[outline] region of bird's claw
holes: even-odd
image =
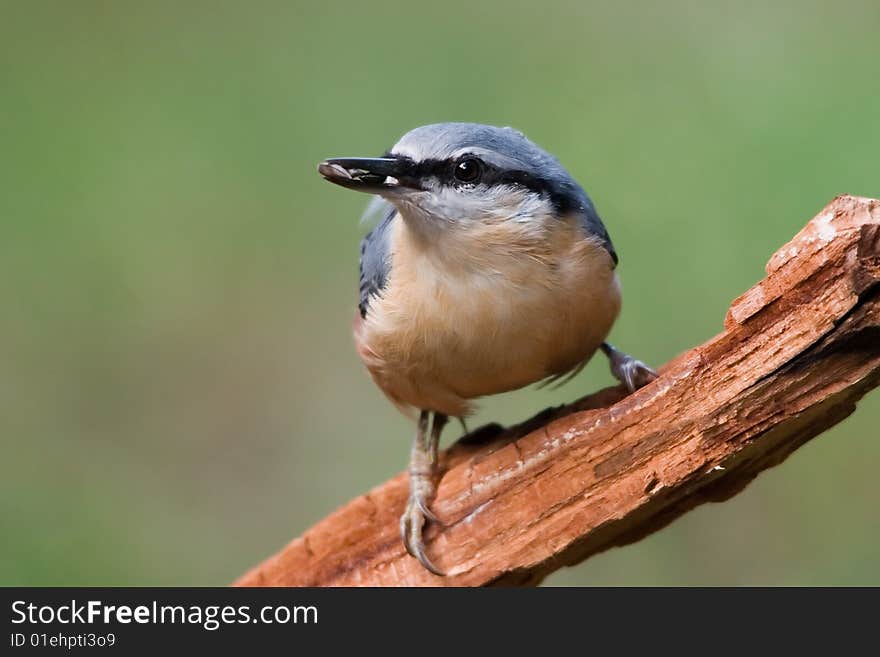
[[[407,552],[421,563],[424,568],[436,575],[443,576],[443,572],[433,564],[426,554],[423,533],[423,529],[426,519],[439,522],[436,516],[427,507],[425,499],[414,492],[409,498],[406,509],[400,519],[400,527],[402,539]]]
[[[622,366],[622,380],[630,392],[634,392],[638,389],[648,384],[658,378],[657,372],[641,361],[634,359],[629,359]]]
[[[443,524],[437,516],[429,508],[425,499],[416,499],[415,502],[416,505],[423,515],[427,521],[439,524]]]
[[[609,346],[606,352],[609,358],[611,371],[614,377],[626,386],[629,392],[633,392],[658,378],[657,372],[643,362],[623,352]]]

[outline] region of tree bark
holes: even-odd
[[[551,572],[608,548],[637,541],[701,503],[723,501],[741,490],[760,472],[781,462],[795,449],[852,413],[860,397],[880,383],[880,201],[841,195],[768,261],[766,278],[732,302],[721,334],[662,366],[658,380],[628,396],[621,387],[606,389],[559,408],[547,409],[522,424],[505,429],[493,424],[467,435],[443,454],[445,471],[432,509],[445,524],[427,528],[428,555],[448,576],[433,576],[403,550],[397,522],[407,499],[407,475],[400,474],[334,512],[236,582],[240,586],[436,585],[535,584]]]

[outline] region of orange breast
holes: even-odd
[[[522,387],[568,370],[591,357],[610,330],[620,308],[620,291],[611,256],[596,242],[584,236],[576,224],[555,219],[544,235],[523,235],[510,223],[474,226],[469,234],[451,235],[443,245],[425,245],[411,235],[402,219],[393,227],[391,272],[382,295],[373,299],[366,320],[355,319],[354,334],[358,352],[375,382],[398,407],[431,410],[462,417],[472,411],[472,399]]]

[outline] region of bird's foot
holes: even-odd
[[[629,391],[633,392],[658,378],[657,372],[641,361],[615,348],[608,343],[604,343],[601,348],[609,359],[611,372],[615,378],[626,386]]]
[[[435,413],[430,435],[427,435],[428,423],[428,411],[422,411],[419,419],[417,433],[412,449],[409,471],[410,483],[410,493],[406,508],[400,519],[400,528],[402,540],[408,553],[418,560],[425,568],[434,574],[442,576],[443,572],[433,564],[426,554],[423,531],[426,521],[441,523],[436,515],[430,510],[429,505],[436,493],[437,468],[437,450],[440,434],[447,419],[445,415]]]
[[[400,527],[402,539],[407,552],[415,558],[428,570],[434,574],[441,576],[445,574],[426,556],[423,532],[426,521],[439,522],[438,518],[430,509],[428,505],[434,494],[433,473],[429,475],[415,474],[410,471],[410,494],[405,511],[400,519]]]

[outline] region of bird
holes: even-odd
[[[465,418],[474,411],[474,400],[538,383],[563,383],[578,373],[598,350],[608,357],[612,374],[632,392],[658,377],[652,368],[605,341],[621,309],[621,287],[617,273],[618,255],[590,197],[558,160],[515,128],[454,122],[425,125],[409,131],[381,157],[328,158],[318,165],[318,173],[330,183],[376,196],[371,205],[382,218],[360,243],[359,303],[353,324],[354,343],[359,356],[376,385],[395,406],[417,422],[409,463],[409,497],[400,521],[401,538],[408,553],[435,575],[445,574],[427,555],[423,532],[427,522],[441,522],[430,508],[438,483],[438,446],[442,430],[450,417]]]

